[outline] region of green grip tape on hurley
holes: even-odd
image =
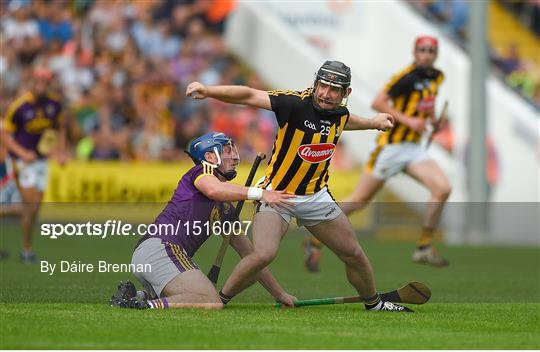
[[[335,304],[337,299],[333,298],[323,298],[321,299],[300,300],[295,301],[294,306],[295,307],[309,306],[324,305]],[[279,302],[276,302],[275,307],[277,308],[281,308],[283,307],[283,303]]]

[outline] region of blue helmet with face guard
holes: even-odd
[[[205,163],[217,169],[222,163],[223,147],[229,145],[232,149],[236,150],[236,147],[232,139],[223,133],[219,132],[210,132],[194,139],[189,142],[186,152],[191,158],[196,165]],[[224,172],[218,170],[218,173],[225,177],[228,180],[232,180],[236,175],[236,170],[231,170]],[[213,164],[206,160],[205,155],[207,152],[211,152],[215,154],[217,158],[217,163]]]

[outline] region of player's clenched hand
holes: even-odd
[[[387,131],[391,129],[394,125],[394,117],[391,115],[387,113],[379,113],[373,118],[374,128],[383,131]]]
[[[290,207],[293,205],[287,200],[296,197],[295,195],[287,194],[282,191],[264,190],[261,200],[263,201],[275,209],[280,210],[280,206],[285,208]]]
[[[275,297],[277,301],[281,303],[287,307],[294,307],[294,302],[298,300],[297,299],[296,297],[285,292],[284,292],[277,297]]]
[[[187,87],[186,92],[186,96],[190,96],[194,99],[204,99],[208,97],[208,91],[207,87],[203,84],[198,82],[191,82]]]

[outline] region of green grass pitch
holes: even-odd
[[[260,286],[253,287],[238,297],[224,311],[178,310],[156,311],[136,311],[111,308],[106,304],[118,281],[126,279],[136,280],[130,274],[114,273],[57,274],[50,276],[39,272],[39,266],[24,266],[17,260],[20,238],[18,227],[3,224],[1,230],[0,247],[11,251],[11,258],[0,263],[0,349],[219,349],[540,349],[540,249],[520,247],[450,247],[442,249],[451,261],[451,266],[445,269],[437,269],[410,263],[411,243],[379,241],[361,237],[360,241],[373,263],[379,290],[386,291],[412,280],[424,281],[432,290],[432,300],[424,306],[411,306],[416,312],[412,314],[380,313],[367,312],[358,304],[311,307],[283,310],[274,309],[270,298]],[[308,274],[303,270],[300,246],[302,236],[292,232],[284,239],[279,256],[271,268],[278,279],[288,291],[303,299],[355,294],[346,281],[342,265],[328,249],[324,250],[321,274]],[[36,238],[36,247],[41,258],[51,261],[78,260],[95,263],[100,259],[118,263],[129,262],[135,238],[61,238],[54,241],[46,238]],[[209,268],[220,242],[219,238],[212,238],[205,245],[195,260],[205,272]],[[238,258],[231,250],[227,256],[220,280],[220,286]]]

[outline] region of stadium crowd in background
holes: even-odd
[[[166,160],[187,158],[181,151],[193,137],[210,130],[223,131],[239,142],[238,148],[243,158],[250,159],[260,150],[269,152],[276,126],[271,114],[264,110],[245,108],[213,102],[187,100],[182,96],[186,83],[195,80],[208,84],[244,84],[261,89],[265,87],[256,75],[250,72],[228,53],[221,35],[224,21],[234,6],[234,1],[200,1],[151,0],[139,1],[107,0],[11,0],[0,2],[1,18],[0,46],[11,49],[0,52],[0,73],[3,83],[0,88],[0,111],[5,112],[9,104],[31,84],[31,70],[38,65],[47,65],[55,74],[54,83],[64,96],[68,123],[68,149],[72,158],[83,160]],[[540,106],[540,86],[535,65],[522,61],[516,48],[509,48],[507,53],[492,52],[492,60],[510,85]],[[466,3],[459,1],[426,0],[412,3],[445,23],[449,33],[464,38],[469,9]],[[527,8],[538,9],[538,1],[528,1]],[[534,26],[534,10],[528,21]]]
[[[539,63],[523,58],[520,54],[518,45],[514,43],[501,51],[491,46],[490,58],[496,73],[512,88],[538,107],[540,107],[540,71]],[[445,33],[456,40],[461,46],[465,46],[468,37],[467,30],[470,9],[468,1],[456,0],[421,0],[410,2],[420,13],[433,22],[439,23]],[[502,5],[516,16],[524,26],[539,36],[540,32],[540,0],[519,1],[505,0],[499,0]]]
[[[257,109],[244,109],[216,102],[186,100],[183,95],[187,82],[196,80],[209,84],[249,84],[256,87],[264,88],[259,78],[245,69],[226,49],[221,34],[226,16],[234,8],[234,1],[189,1],[55,0],[12,0],[0,2],[1,24],[0,45],[5,48],[0,54],[0,72],[3,82],[0,88],[0,111],[5,112],[14,98],[26,91],[31,83],[31,71],[37,66],[46,66],[54,72],[54,88],[63,94],[65,101],[70,157],[82,160],[167,160],[187,158],[182,152],[190,139],[209,130],[223,131],[238,141],[238,149],[243,158],[250,159],[260,150],[269,152],[276,127],[271,113]]]
[[[522,24],[527,27],[532,31],[540,38],[540,0],[527,0],[523,1],[509,0],[498,0],[502,5],[510,11],[515,14]]]
[[[505,52],[500,53],[493,49],[490,54],[492,63],[502,76],[507,84],[538,106],[540,106],[540,86],[539,69],[538,64],[529,60],[522,58],[519,51],[519,47],[514,43],[509,45]]]

